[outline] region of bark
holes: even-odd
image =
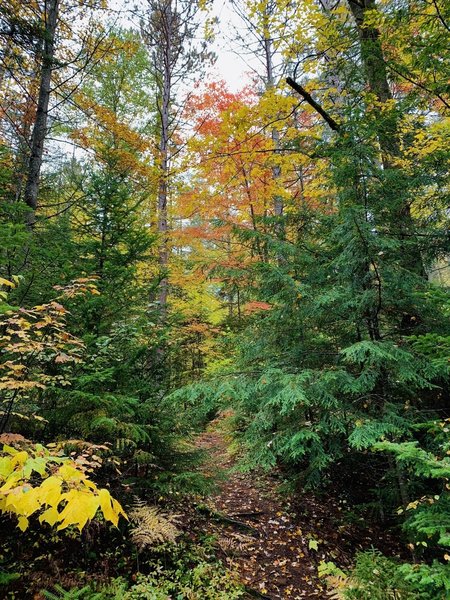
[[[365,13],[376,9],[376,0],[348,0],[348,4],[355,21],[360,42],[360,53],[366,81],[369,88],[374,94],[379,102],[383,104],[393,99],[388,79],[385,59],[381,42],[379,30],[375,26],[364,24]],[[393,232],[403,244],[402,257],[401,261],[404,268],[426,278],[426,274],[418,244],[411,243],[415,237],[413,220],[409,204],[405,202],[394,210],[393,217],[394,227]],[[377,130],[377,135],[380,147],[383,167],[386,171],[395,167],[393,159],[401,156],[400,140],[398,130],[398,118],[395,110],[389,110],[379,114]]]
[[[165,319],[167,308],[168,286],[168,279],[167,274],[169,253],[168,252],[168,210],[167,206],[168,200],[169,155],[169,118],[171,94],[171,82],[170,71],[167,64],[164,71],[164,78],[162,84],[162,93],[160,111],[160,125],[161,127],[159,145],[159,156],[160,162],[159,167],[158,198],[157,202],[158,218],[158,232],[160,236],[159,257],[159,266],[161,279],[159,285],[159,303],[161,311],[161,319]],[[170,45],[165,50],[167,54],[166,58],[168,64],[170,49]]]
[[[380,32],[374,25],[364,25],[365,12],[377,10],[375,0],[348,0],[349,6],[355,20],[360,40],[361,52],[361,57],[366,73],[367,81],[371,89],[376,95],[381,102],[385,102],[393,97],[388,83],[386,66],[380,40]]]
[[[264,38],[264,47],[266,66],[266,90],[272,90],[275,86],[275,81],[273,69],[273,64],[272,41],[267,35]],[[285,233],[282,221],[284,207],[283,204],[283,199],[279,196],[275,195],[273,199],[273,205],[275,220],[276,218],[275,232],[278,239],[284,239]],[[280,136],[279,132],[276,128],[272,128],[271,135],[274,147],[275,157],[281,148],[280,140]],[[275,182],[281,178],[281,167],[275,164],[272,168],[272,175]]]
[[[22,198],[23,188],[27,174],[29,160],[30,140],[31,124],[28,119],[28,112],[32,101],[28,100],[23,119],[23,124],[18,135],[18,146],[16,158],[14,189],[14,201],[18,202]]]
[[[293,78],[288,77],[286,81],[291,88],[302,96],[305,101],[325,120],[332,130],[339,132],[341,127],[313,98],[301,85],[292,79]]]
[[[14,201],[19,202],[23,197],[23,193],[27,178],[30,158],[31,140],[32,129],[36,116],[36,110],[35,93],[39,88],[41,65],[41,61],[40,57],[43,51],[43,40],[41,40],[35,55],[35,59],[34,70],[31,77],[29,87],[29,91],[23,113],[21,126],[17,129],[18,137],[18,148],[16,157],[14,191]]]
[[[44,42],[37,108],[31,140],[31,150],[24,196],[25,202],[30,209],[27,221],[30,226],[34,225],[37,203],[40,177],[43,158],[44,143],[48,132],[48,111],[51,89],[51,79],[54,62],[55,44],[55,36],[58,18],[59,0],[50,0],[46,5],[44,17],[45,19]]]
[[[160,320],[164,321],[167,314],[169,249],[168,244],[168,234],[169,230],[168,213],[169,180],[170,174],[170,143],[173,133],[173,123],[171,123],[171,111],[173,104],[174,84],[177,80],[178,72],[183,62],[183,44],[188,34],[184,24],[183,17],[179,12],[183,7],[172,0],[148,0],[149,11],[147,21],[142,27],[142,34],[147,44],[152,50],[157,93],[158,127],[158,154],[157,163],[158,173],[156,209],[157,213],[157,229],[159,236],[158,262],[159,270],[159,283],[157,295],[160,311]]]
[[[364,25],[364,18],[367,11],[372,11],[376,9],[375,0],[347,0],[355,21],[360,41],[360,52],[366,79],[370,91],[374,93],[379,102],[384,103],[393,99],[388,80],[386,65],[382,49],[379,30],[374,26]],[[389,155],[398,155],[400,151],[397,127],[397,120],[395,115],[386,115],[382,120],[377,132],[381,150],[383,154],[383,162],[386,168],[390,167]]]

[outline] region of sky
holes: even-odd
[[[214,0],[212,13],[220,19],[216,31],[216,39],[214,45],[214,50],[217,55],[217,60],[211,75],[216,75],[218,79],[222,79],[226,81],[231,91],[236,91],[242,88],[248,80],[249,68],[239,54],[232,51],[230,38],[233,36],[233,27],[239,27],[239,20],[231,9],[229,0]]]
[[[230,0],[214,0],[210,15],[217,17],[219,22],[215,29],[216,34],[213,49],[217,56],[217,60],[208,77],[218,80],[223,79],[227,84],[231,91],[237,91],[243,88],[245,84],[249,82],[249,68],[239,54],[231,50],[231,39],[233,36],[233,29],[239,26],[239,20],[235,14],[231,7]],[[109,7],[114,10],[120,11],[122,15],[119,19],[124,26],[128,26],[133,25],[133,20],[124,12],[135,4],[144,5],[145,0],[136,0],[131,4],[126,0],[108,0]]]

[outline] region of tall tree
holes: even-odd
[[[400,159],[402,155],[400,138],[399,134],[400,120],[388,79],[386,60],[382,46],[380,32],[373,15],[378,12],[377,0],[348,0],[348,4],[355,21],[360,42],[360,54],[365,76],[369,90],[374,94],[378,104],[377,132],[384,168],[389,169],[395,166],[395,159]],[[406,268],[416,270],[421,276],[426,276],[418,244],[415,238],[415,229],[411,214],[409,203],[405,201],[399,203],[395,211],[394,220],[394,227],[403,247],[404,257],[403,262]]]
[[[37,205],[39,182],[43,156],[44,144],[47,134],[48,111],[50,98],[52,73],[55,66],[55,39],[58,20],[58,13],[60,6],[60,0],[50,0],[44,3],[42,18],[43,22],[41,65],[39,81],[39,89],[36,107],[36,111],[31,138],[28,171],[24,195],[25,202],[31,210],[28,222],[31,226],[34,221]]]
[[[4,116],[7,126],[17,138],[16,146],[18,176],[15,193],[15,200],[23,200],[28,208],[27,225],[34,225],[44,153],[44,145],[49,134],[50,126],[59,120],[62,106],[71,101],[72,96],[91,66],[95,64],[107,49],[99,50],[104,36],[101,24],[95,21],[98,11],[104,7],[104,0],[88,0],[78,3],[68,0],[36,0],[23,6],[13,2],[8,2],[0,15],[1,22],[0,39],[9,42],[2,54],[2,79],[7,79],[10,95],[3,96]],[[17,120],[14,110],[20,97],[24,98],[23,116]],[[16,97],[11,103],[9,97]]]
[[[149,72],[148,55],[138,35],[130,31],[112,30],[105,43],[114,51],[94,68],[75,97],[78,116],[78,127],[69,133],[71,140],[88,152],[81,161],[72,160],[68,185],[76,199],[67,203],[74,245],[80,258],[77,267],[80,272],[97,277],[100,295],[93,298],[85,315],[85,329],[105,334],[121,319],[126,307],[129,316],[139,314],[143,306],[143,289],[151,284],[141,274],[141,266],[148,261],[153,238],[146,221],[151,218],[149,206],[149,192],[146,185],[153,172],[148,140],[154,126],[154,115],[148,110],[153,100],[153,79]]]
[[[147,11],[141,18],[141,30],[143,38],[151,52],[157,95],[157,166],[159,170],[157,200],[157,228],[160,238],[159,254],[160,280],[158,298],[162,321],[166,317],[169,286],[168,274],[169,262],[169,219],[168,208],[172,175],[173,160],[178,151],[176,138],[177,132],[181,124],[181,96],[186,95],[188,82],[198,75],[197,69],[208,57],[205,43],[197,44],[196,35],[200,28],[199,13],[201,3],[197,1],[177,0],[147,0]]]

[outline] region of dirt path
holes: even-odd
[[[227,444],[224,434],[214,428],[198,438],[198,446],[208,451],[210,458],[207,468],[213,470],[228,471],[228,476],[220,487],[220,492],[207,501],[212,515],[218,513],[243,524],[242,526],[218,519],[212,520],[210,533],[213,533],[228,565],[238,571],[244,584],[264,597],[274,599],[313,599],[326,598],[327,594],[317,576],[317,566],[322,552],[312,549],[321,544],[299,522],[298,516],[287,502],[276,493],[277,482],[275,478],[233,471],[234,461],[227,453]],[[310,522],[308,529],[314,524]]]
[[[351,564],[357,551],[378,548],[387,554],[396,555],[400,550],[397,541],[384,531],[350,510],[345,499],[336,497],[334,492],[319,498],[310,493],[298,492],[291,500],[277,491],[282,479],[280,474],[242,473],[235,468],[237,460],[229,454],[230,441],[223,426],[227,419],[218,418],[197,440],[197,446],[207,452],[208,460],[204,469],[212,474],[219,472],[224,476],[218,493],[208,498],[206,510],[209,517],[204,519],[205,534],[214,535],[224,562],[239,573],[242,581],[255,596],[272,600],[284,599],[293,600],[304,599],[313,600],[329,598],[324,581],[318,577],[317,569],[321,561],[331,561],[343,569]]]

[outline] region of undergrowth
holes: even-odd
[[[103,585],[97,586],[93,584],[78,588],[66,589],[58,584],[51,590],[43,590],[42,595],[49,600],[167,600],[172,597],[181,600],[232,600],[244,597],[245,593],[236,573],[225,568],[209,551],[207,547],[191,546],[182,543],[171,547],[169,554],[167,544],[156,548],[154,557],[143,566],[147,574],[137,573],[129,581],[123,577],[118,577]]]

